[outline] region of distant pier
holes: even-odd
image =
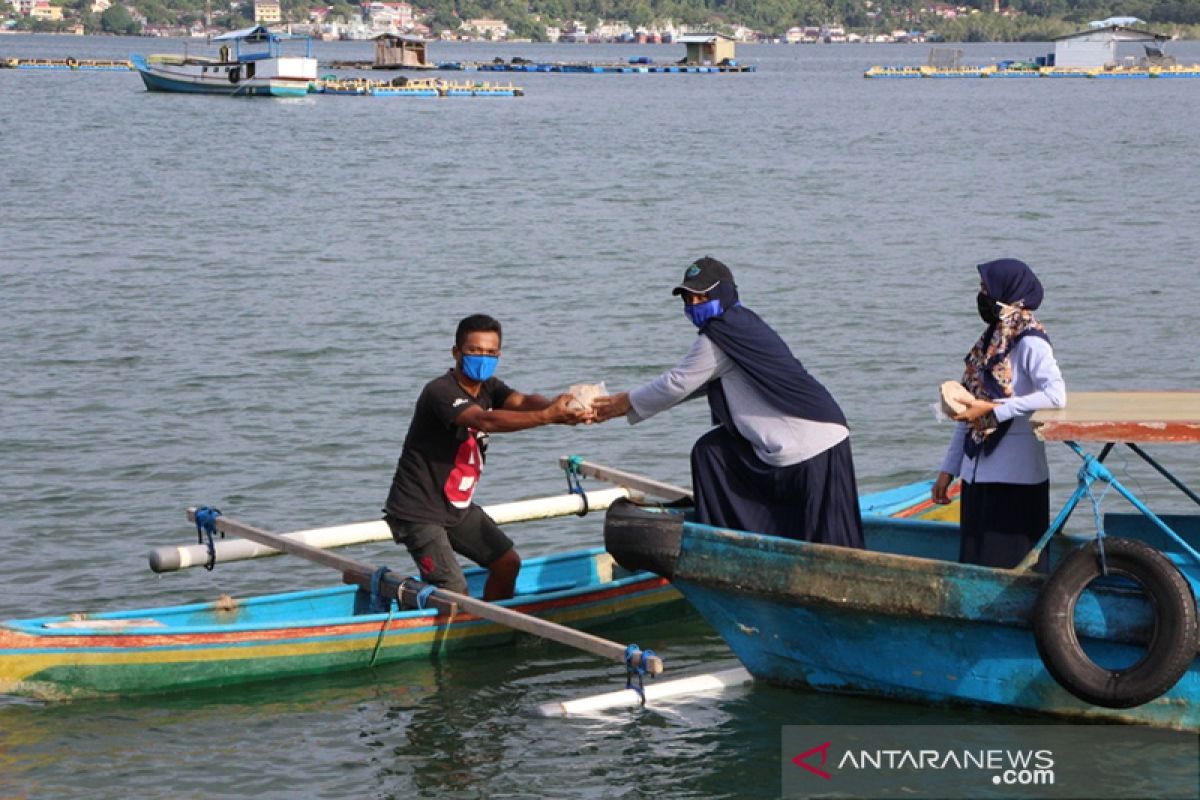
[[[133,69],[132,64],[127,60],[77,59],[73,58],[57,59],[33,59],[5,58],[0,61],[0,67],[4,68],[28,70],[99,71],[129,71]]]
[[[735,61],[719,64],[658,63],[640,59],[632,59],[627,62],[539,62],[515,58],[507,62],[500,59],[488,62],[449,61],[415,67],[410,65],[406,66],[380,65],[370,61],[331,61],[325,65],[332,69],[353,69],[357,70],[386,69],[499,72],[607,74],[703,74],[756,72],[756,65],[742,64]]]

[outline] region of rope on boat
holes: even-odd
[[[633,662],[633,655],[640,650],[637,644],[628,644],[625,653],[625,659],[627,679],[626,688],[634,691],[639,695],[641,706],[645,705],[644,677],[646,673],[646,665],[649,659],[656,655],[653,650],[647,650],[641,651],[641,657],[637,666]],[[633,682],[636,677],[636,686]]]
[[[583,460],[581,456],[573,455],[567,458],[564,466],[569,494],[579,494],[583,506],[576,516],[583,517],[589,513],[588,497],[581,484],[581,467]]]
[[[426,608],[426,603],[429,598],[437,588],[435,585],[427,585],[417,593],[416,600],[418,609],[423,610]]]
[[[374,667],[388,628],[393,618],[394,608],[393,604],[389,601],[388,606],[388,614],[381,627],[367,667]],[[385,567],[380,569],[386,570]]]
[[[1108,575],[1104,544],[1105,533],[1103,524],[1102,505],[1104,498],[1112,486],[1112,482],[1104,478],[1104,472],[1094,468],[1100,466],[1098,461],[1089,464],[1085,459],[1085,465],[1079,471],[1078,478],[1083,485],[1087,496],[1091,502],[1094,520],[1097,533],[1097,547],[1100,560],[1101,573],[1104,577]],[[1097,480],[1103,480],[1105,484],[1103,491],[1097,496],[1092,490],[1092,485]]]
[[[197,509],[194,516],[198,537],[198,543],[207,545],[207,559],[205,565],[205,570],[213,571],[216,561],[215,545],[213,536],[214,532],[219,532],[223,540],[224,536],[224,531],[217,531],[215,523],[217,517],[221,516],[220,510],[206,506]]]
[[[370,598],[368,610],[371,614],[382,613],[386,610],[390,615],[392,608],[392,601],[390,598],[386,600],[380,595],[380,586],[384,576],[391,570],[385,566],[381,566],[372,573],[370,585]]]

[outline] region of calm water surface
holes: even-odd
[[[840,400],[852,424],[861,486],[871,491],[930,476],[950,433],[930,412],[934,386],[954,376],[980,327],[974,308],[978,261],[1013,255],[1034,264],[1048,290],[1041,312],[1071,390],[1200,387],[1194,344],[1200,199],[1198,81],[863,81],[861,71],[874,63],[922,63],[926,47],[740,47],[761,71],[741,76],[513,75],[528,93],[523,99],[430,100],[315,97],[283,102],[146,93],[135,74],[0,72],[0,529],[0,618],[159,604],[316,586],[332,579],[320,568],[278,558],[156,578],[144,563],[149,548],[191,540],[183,508],[207,503],[266,528],[286,530],[376,517],[420,386],[449,365],[454,323],[467,312],[489,311],[506,324],[502,377],[523,391],[555,392],[583,379],[625,389],[673,363],[694,334],[668,291],[690,259],[712,253],[735,269],[744,300],[773,324]],[[471,658],[174,698],[50,705],[0,699],[0,797],[772,796],[778,792],[779,726],[809,722],[1014,722],[1015,716],[749,688],[701,703],[585,721],[539,721],[529,713],[539,703],[621,685],[617,669],[554,646],[533,642]],[[699,403],[640,425],[541,430],[495,438],[480,500],[492,503],[561,491],[555,458],[564,452],[686,484],[688,450],[707,422]],[[728,650],[700,622],[608,632],[663,651],[672,670],[732,663]],[[129,51],[182,52],[181,41],[2,36],[0,57],[124,57]],[[679,57],[678,47],[434,46],[434,59]],[[600,542],[600,518],[541,523],[511,530],[527,557]],[[1116,457],[1117,471],[1164,508],[1181,507],[1144,466]],[[967,62],[1045,53],[1048,44],[968,46]],[[1198,453],[1181,447],[1161,453],[1185,481],[1200,482]],[[407,554],[390,545],[352,548],[351,556],[407,566]],[[369,43],[320,44],[322,59],[370,58]],[[1073,482],[1074,461],[1051,450],[1057,493]],[[1200,45],[1178,44],[1180,61],[1200,61]]]

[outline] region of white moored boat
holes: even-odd
[[[317,60],[311,56],[311,40],[307,37],[274,33],[261,25],[213,37],[215,41],[223,42],[218,57],[200,57],[188,55],[131,55],[130,60],[141,76],[148,90],[177,92],[233,95],[302,96],[308,93],[311,83],[317,79]],[[304,55],[283,55],[280,49],[284,41],[304,41]]]

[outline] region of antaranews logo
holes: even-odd
[[[1147,728],[1059,724],[1055,725],[815,725],[783,726],[780,759],[781,796],[796,799],[833,791],[845,798],[895,797],[970,800],[984,796],[996,800],[1053,800],[1086,796],[1095,800],[1193,800],[1200,796],[1200,736]],[[1147,772],[1132,753],[1153,753],[1154,770]],[[1118,755],[1097,761],[1098,752]]]
[[[916,771],[935,770],[979,771],[990,774],[990,782],[996,785],[1053,785],[1055,776],[1053,751],[1045,749],[971,749],[967,748],[937,749],[878,748],[874,749],[847,749],[840,754],[833,768],[839,772],[852,771]],[[791,758],[793,764],[820,778],[831,780],[832,774],[809,762],[819,754],[821,767],[826,765],[832,745],[831,739]]]
[[[826,780],[830,780],[833,777],[827,772],[807,763],[807,759],[815,754],[820,753],[820,765],[823,766],[827,763],[828,751],[832,743],[830,740],[826,742],[810,749],[792,758],[792,763]]]

